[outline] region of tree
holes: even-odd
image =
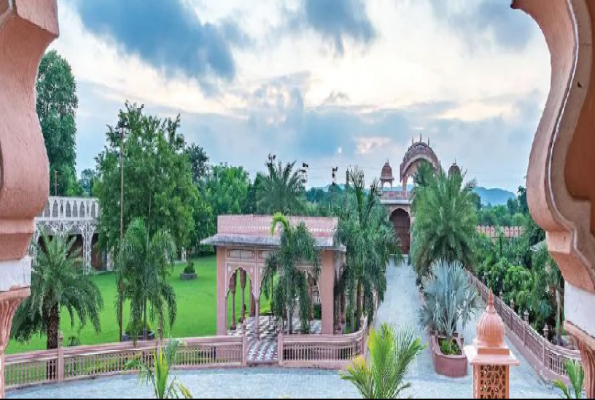
[[[229,214],[238,214],[242,213],[243,207],[246,202],[247,195],[250,182],[248,173],[241,167],[228,166],[226,163],[213,167],[211,172],[207,178],[204,194],[207,202],[211,206],[215,219],[218,215]]]
[[[81,190],[77,183],[75,166],[76,162],[76,113],[78,106],[78,99],[76,93],[76,83],[69,63],[54,50],[44,55],[40,63],[36,86],[37,94],[37,111],[46,147],[50,168],[50,186],[52,194],[55,186],[55,171],[57,171],[57,195],[63,196],[79,195]]]
[[[121,145],[124,145],[124,228],[135,218],[142,218],[146,223],[150,236],[159,228],[170,232],[179,247],[188,247],[195,224],[193,216],[199,193],[192,181],[190,162],[184,153],[184,138],[178,131],[180,124],[180,117],[174,120],[145,115],[142,107],[138,107],[134,104],[126,103],[125,109],[120,111],[119,120],[125,127],[123,144],[120,129],[108,125],[106,148],[97,157],[97,170],[99,175],[95,187],[102,212],[99,222],[100,242],[102,248],[117,253],[120,236],[120,207],[121,185],[120,154]]]
[[[94,187],[96,183],[97,179],[97,172],[91,169],[86,169],[81,172],[81,178],[79,184],[82,190],[82,194],[88,197],[94,196]]]
[[[297,268],[305,263],[314,267],[313,273],[316,279],[319,272],[319,252],[316,247],[316,242],[309,232],[307,226],[302,222],[295,227],[291,226],[288,219],[282,213],[275,213],[271,225],[271,234],[273,235],[278,224],[282,229],[279,249],[272,252],[267,256],[263,276],[263,289],[266,296],[272,299],[276,316],[283,316],[287,322],[289,335],[293,333],[292,318],[296,305],[296,298],[299,298],[299,312],[303,333],[310,333],[310,322],[311,300],[309,296],[309,288],[306,274]]]
[[[37,257],[33,266],[31,280],[31,296],[23,301],[17,311],[13,322],[12,337],[19,341],[29,341],[34,333],[46,333],[47,339],[47,349],[57,349],[58,345],[61,309],[66,309],[70,315],[73,329],[78,316],[81,328],[85,326],[87,322],[91,322],[96,332],[100,333],[100,323],[99,314],[103,306],[101,293],[91,278],[83,272],[81,259],[73,251],[74,237],[68,241],[59,236],[50,239],[44,234],[42,238],[43,246],[37,246]]]
[[[449,176],[441,170],[426,188],[420,187],[414,198],[413,211],[416,217],[412,227],[413,238],[411,251],[413,264],[420,278],[427,274],[432,263],[439,260],[449,263],[460,262],[467,268],[473,268],[475,261],[473,255],[473,242],[476,231],[477,222],[475,208],[472,197],[474,182],[463,185],[463,175],[453,174]]]
[[[336,236],[337,241],[346,246],[346,263],[349,273],[350,281],[348,285],[351,303],[355,305],[354,330],[359,330],[363,312],[372,318],[374,313],[374,294],[378,294],[378,300],[383,301],[386,288],[386,268],[391,258],[398,262],[401,257],[397,239],[386,215],[386,211],[379,203],[380,188],[376,179],[366,193],[364,172],[357,167],[346,172],[352,192],[352,200],[345,208],[340,216]]]
[[[147,341],[147,323],[149,318],[153,321],[157,320],[159,327],[163,329],[166,309],[169,316],[168,320],[170,327],[174,324],[177,314],[176,295],[168,280],[173,265],[173,258],[176,249],[174,241],[168,231],[160,230],[151,236],[142,219],[135,219],[128,227],[118,256],[119,272],[122,276],[123,288],[119,300],[121,301],[130,300],[130,316],[133,329],[132,335],[135,340],[140,332],[136,331],[137,326],[143,329],[143,337]],[[148,312],[148,306],[150,306],[150,316]]]
[[[554,382],[555,386],[561,390],[563,394],[565,399],[581,399],[585,381],[585,373],[583,368],[580,362],[576,361],[567,361],[564,365],[566,371],[570,381],[571,385],[572,393],[569,389],[560,379]]]
[[[297,214],[301,212],[305,209],[305,191],[300,170],[294,170],[296,161],[283,165],[282,161],[277,164],[271,162],[267,163],[268,175],[264,182],[258,196],[260,200],[258,207],[263,213],[273,213],[280,212],[284,214]]]
[[[192,395],[186,387],[178,381],[176,377],[169,379],[170,371],[175,364],[178,351],[180,345],[179,341],[170,339],[170,340],[165,348],[158,347],[157,351],[153,353],[153,358],[149,361],[144,361],[141,355],[127,364],[127,369],[140,370],[138,379],[141,384],[152,385],[154,393],[156,399],[174,399],[182,397],[186,399],[191,399]]]
[[[436,172],[433,167],[429,162],[425,160],[421,160],[415,173],[413,176],[413,179],[415,186],[423,187],[428,187],[433,180],[435,176]]]
[[[519,212],[520,212],[526,215],[529,214],[529,209],[527,199],[526,188],[521,186],[518,187],[518,192],[517,199],[519,206]]]
[[[260,193],[262,193],[263,188],[266,177],[260,172],[258,172],[253,182],[249,184],[247,194],[244,205],[242,208],[244,214],[251,214],[262,213],[258,206],[258,197]]]
[[[369,362],[362,356],[356,357],[351,366],[347,366],[347,371],[341,373],[341,378],[354,384],[364,399],[399,399],[404,390],[410,387],[410,383],[405,383],[404,380],[411,364],[425,347],[421,342],[420,338],[415,337],[412,329],[404,329],[397,332],[388,324],[382,324],[379,331],[371,330],[368,342]]]
[[[516,198],[511,198],[507,200],[507,207],[508,211],[511,216],[519,212],[520,209],[518,199]]]
[[[210,168],[209,163],[209,159],[204,148],[196,144],[192,144],[184,150],[189,160],[191,166],[192,176],[192,180],[196,185],[205,178],[208,173]]]

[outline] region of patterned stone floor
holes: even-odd
[[[249,349],[248,356],[248,362],[253,363],[263,363],[267,364],[274,363],[278,360],[278,346],[275,320],[271,317],[262,315],[259,319],[259,336],[255,335],[255,327],[256,319],[252,317],[246,319],[245,327],[248,339],[248,345]],[[311,322],[311,334],[321,334],[321,321],[316,320]],[[228,335],[233,336],[239,336],[243,335],[244,327],[242,324],[238,324],[236,331],[228,331]],[[300,325],[299,318],[295,317],[293,323],[295,333],[300,333]]]

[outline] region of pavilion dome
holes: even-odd
[[[448,175],[450,176],[454,174],[461,175],[461,170],[459,166],[458,166],[456,162],[454,162],[451,166],[448,171]]]
[[[480,346],[491,347],[501,347],[505,345],[505,328],[504,323],[501,318],[497,313],[494,306],[494,300],[493,293],[490,291],[488,299],[488,305],[481,317],[477,325],[477,341]]]
[[[392,181],[394,179],[393,177],[392,168],[389,163],[388,160],[384,165],[381,172],[381,180],[388,180]]]

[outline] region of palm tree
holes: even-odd
[[[567,386],[560,380],[554,382],[555,386],[563,392],[564,398],[569,399],[581,399],[585,380],[585,373],[583,368],[580,362],[576,361],[567,361],[564,365],[566,371],[569,379],[571,383],[571,388],[573,391],[572,393]]]
[[[130,300],[132,335],[135,340],[138,336],[138,326],[143,330],[143,338],[147,340],[147,319],[157,320],[159,327],[163,329],[166,307],[168,312],[170,327],[174,324],[177,312],[176,297],[173,289],[167,280],[173,267],[173,259],[176,249],[173,239],[170,234],[162,230],[156,232],[151,239],[143,219],[135,219],[128,227],[120,250],[118,263],[123,280],[122,300]],[[148,312],[148,306],[150,306],[150,316]]]
[[[267,165],[269,175],[263,180],[261,189],[259,187],[259,201],[258,208],[259,212],[271,214],[279,212],[286,215],[295,214],[305,211],[305,190],[301,170],[294,170],[296,161],[284,165],[280,161],[277,165],[271,161]]]
[[[535,283],[531,295],[531,307],[544,321],[551,313],[551,309],[555,307],[556,313],[555,319],[556,329],[555,343],[562,346],[562,328],[563,324],[562,317],[562,312],[564,301],[564,280],[558,266],[551,256],[545,244],[538,247],[532,258],[532,271]],[[547,288],[544,293],[543,288]]]
[[[379,202],[380,187],[375,179],[366,194],[364,173],[358,167],[347,171],[347,176],[352,194],[352,200],[344,209],[340,218],[336,234],[336,240],[346,246],[346,264],[349,271],[349,281],[348,285],[351,305],[355,310],[355,317],[352,321],[353,330],[359,330],[361,318],[363,313],[372,318],[374,313],[374,293],[378,296],[379,301],[383,301],[387,286],[386,277],[386,269],[391,258],[398,262],[402,256],[399,249],[398,240],[388,220],[386,212]]]
[[[440,260],[450,263],[457,261],[470,268],[474,265],[473,250],[473,243],[476,232],[476,223],[477,219],[472,195],[475,182],[471,182],[463,185],[463,175],[455,174],[448,175],[441,170],[427,187],[418,187],[413,202],[413,211],[415,215],[415,220],[412,227],[412,258],[413,264],[420,278],[427,274],[433,262]]]
[[[413,180],[416,187],[426,187],[430,185],[435,176],[436,172],[433,167],[429,162],[425,160],[421,160],[415,173],[413,176]]]
[[[150,384],[153,388],[156,399],[173,399],[182,397],[186,399],[191,399],[192,395],[184,385],[177,381],[177,377],[174,377],[170,382],[169,377],[170,371],[175,363],[178,350],[180,345],[179,341],[170,339],[168,345],[163,349],[159,346],[157,350],[153,355],[151,362],[143,362],[141,355],[127,364],[127,369],[139,370],[139,382],[146,385]]]
[[[31,280],[31,296],[23,301],[16,313],[13,324],[12,337],[19,341],[29,341],[33,334],[45,332],[47,336],[47,349],[58,349],[58,342],[61,310],[66,309],[70,315],[73,329],[78,315],[81,327],[85,326],[88,320],[92,323],[96,332],[100,333],[100,321],[99,314],[103,306],[101,293],[91,278],[83,273],[81,258],[71,250],[76,238],[67,241],[62,236],[57,236],[51,239],[43,233],[42,238],[43,246],[37,246],[37,257],[33,265]]]
[[[354,384],[364,399],[394,399],[399,398],[402,392],[410,387],[410,383],[405,383],[404,379],[410,365],[417,356],[425,347],[421,342],[421,338],[415,338],[412,329],[405,329],[396,333],[390,325],[382,324],[378,333],[371,329],[368,341],[369,360],[368,364],[364,357],[360,356],[353,361],[352,365],[347,368],[347,372],[341,374],[341,378]]]
[[[265,296],[272,299],[275,314],[287,320],[289,333],[293,333],[292,318],[296,305],[296,298],[299,298],[299,313],[303,333],[310,333],[310,322],[311,300],[309,296],[309,288],[306,274],[298,269],[299,264],[309,264],[314,266],[314,275],[318,276],[320,266],[319,259],[319,252],[316,247],[316,243],[303,221],[295,227],[291,226],[287,218],[282,213],[275,213],[271,225],[271,234],[274,234],[277,225],[281,225],[282,229],[280,240],[280,248],[267,256],[263,279],[263,289]]]

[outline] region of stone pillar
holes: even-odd
[[[493,293],[490,291],[488,298],[488,305],[477,325],[477,338],[473,340],[473,344],[465,347],[465,352],[473,369],[473,398],[478,399],[509,399],[510,367],[520,364],[511,352],[505,342],[505,324],[495,310]]]
[[[310,321],[314,320],[314,308],[313,289],[313,283],[314,279],[309,275],[307,275],[308,279],[309,293],[310,303]]]
[[[85,273],[90,273],[92,270],[92,259],[93,239],[95,228],[92,224],[88,224],[82,231],[83,241],[83,257],[84,269]]]
[[[27,254],[35,229],[34,218],[41,214],[47,201],[49,192],[49,167],[47,154],[37,115],[35,86],[39,63],[47,47],[58,35],[57,0],[14,0],[9,2],[3,1],[0,10],[0,156],[1,164],[0,207],[0,398],[4,398],[5,390],[4,352],[7,345],[14,313],[20,302],[30,294],[31,258]]]
[[[260,329],[260,298],[255,298],[255,316],[254,327],[256,338],[259,339]]]
[[[322,318],[322,333],[330,335],[334,334],[334,326],[333,322],[334,314],[334,282],[335,278],[334,269],[334,259],[332,251],[327,250],[322,253],[322,262],[321,275],[319,279],[319,292],[321,300]]]
[[[250,317],[254,318],[255,316],[255,312],[256,308],[255,303],[255,299],[253,295],[251,293],[250,295],[250,314],[249,312]]]
[[[227,292],[229,283],[226,279],[226,256],[224,247],[217,247],[216,251],[217,253],[217,335],[223,336],[227,336]]]
[[[235,314],[236,303],[235,299],[237,283],[237,272],[232,275],[232,276],[229,287],[232,295],[232,316],[230,328],[233,331],[237,330],[236,329],[236,312]]]
[[[12,319],[17,308],[22,301],[30,295],[30,288],[23,288],[0,293],[0,398],[5,398],[5,381],[4,358],[5,350],[8,344],[12,325]]]
[[[240,270],[240,278],[242,302],[240,320],[241,323],[244,323],[245,319],[246,311],[245,294],[246,282],[246,278],[247,274],[245,270]]]

